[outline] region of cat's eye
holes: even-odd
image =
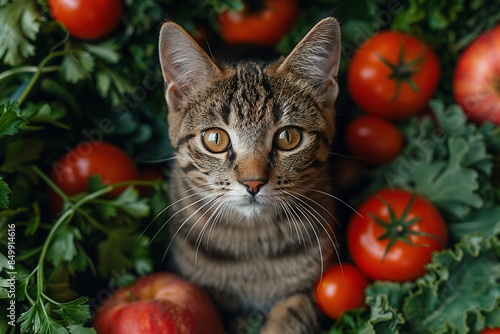
[[[230,144],[230,139],[228,134],[223,130],[219,128],[212,128],[202,132],[202,140],[203,144],[207,150],[213,153],[221,153],[227,150]]]
[[[291,150],[297,147],[300,143],[302,139],[302,131],[295,127],[284,127],[276,132],[274,139],[274,143],[276,148],[280,150],[287,151]]]

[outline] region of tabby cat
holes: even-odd
[[[233,330],[239,333],[243,326],[243,315],[252,316],[258,313],[266,315],[260,333],[314,333],[319,327],[318,313],[313,296],[314,285],[322,271],[335,256],[333,198],[329,179],[329,152],[335,132],[334,106],[338,93],[337,75],[340,59],[340,29],[336,19],[329,17],[319,21],[288,56],[272,63],[246,61],[233,64],[222,64],[211,59],[181,27],[170,21],[161,27],[159,43],[160,60],[165,83],[165,95],[168,108],[169,135],[176,154],[170,182],[171,216],[168,225],[173,238],[169,250],[178,271],[189,280],[207,289],[224,313],[232,316]]]

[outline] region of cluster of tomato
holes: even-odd
[[[219,16],[220,36],[226,44],[241,44],[256,45],[264,47],[274,47],[289,30],[296,20],[299,10],[298,0],[268,0],[263,2],[247,3],[245,10],[238,12],[232,12],[228,11],[222,12]],[[72,36],[84,40],[97,40],[111,33],[118,25],[124,9],[122,0],[113,0],[103,1],[95,0],[77,1],[49,0],[49,4],[52,14],[57,21],[61,22]]]
[[[370,280],[383,280],[401,282],[414,280],[425,273],[424,265],[431,261],[432,251],[444,249],[448,239],[446,223],[434,205],[421,196],[399,189],[383,189],[366,200],[352,217],[347,228],[347,248],[354,264],[344,263],[333,266],[327,270],[317,284],[316,297],[320,309],[331,318],[338,319],[346,310],[364,307],[364,291]],[[347,71],[348,89],[353,100],[364,113],[347,126],[345,141],[351,155],[373,166],[384,164],[398,156],[404,146],[403,136],[394,123],[427,112],[427,103],[434,94],[440,78],[439,60],[434,51],[420,39],[399,32],[383,31],[369,38],[358,50],[351,60]],[[454,72],[453,87],[455,100],[463,109],[471,121],[478,123],[488,121],[500,125],[500,25],[483,34],[460,55]]]

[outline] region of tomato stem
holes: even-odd
[[[389,216],[389,221],[387,222],[382,220],[374,214],[370,213],[368,215],[373,219],[375,223],[382,227],[386,231],[378,237],[378,240],[383,240],[388,239],[388,243],[381,260],[383,263],[387,254],[397,241],[402,241],[412,246],[431,247],[427,244],[416,244],[408,238],[411,236],[424,236],[432,238],[440,243],[442,242],[436,235],[420,231],[415,231],[410,229],[411,226],[419,222],[422,219],[419,217],[415,217],[408,220],[408,216],[414,203],[416,196],[414,192],[407,205],[399,217],[397,217],[393,209],[387,201],[381,197],[377,198],[384,203],[388,210]]]
[[[387,66],[390,68],[391,72],[388,77],[396,81],[396,92],[391,101],[394,101],[398,99],[402,85],[405,83],[411,88],[414,93],[419,93],[419,88],[412,79],[412,76],[418,73],[421,69],[423,62],[423,55],[425,51],[425,47],[423,47],[422,53],[413,59],[405,62],[404,55],[404,50],[405,46],[403,41],[398,55],[398,59],[396,63],[392,63],[381,55],[378,55],[379,59]]]

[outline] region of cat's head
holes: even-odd
[[[242,213],[250,215],[270,206],[279,206],[280,201],[290,201],[304,193],[304,189],[317,184],[325,169],[335,129],[334,114],[334,104],[338,94],[337,74],[340,60],[340,31],[338,23],[334,18],[324,18],[310,31],[287,57],[270,64],[244,62],[231,65],[222,65],[212,60],[181,27],[169,21],[162,26],[159,46],[161,66],[166,84],[165,95],[169,111],[168,118],[171,142],[176,152],[177,162],[189,183],[207,196],[219,197]]]

